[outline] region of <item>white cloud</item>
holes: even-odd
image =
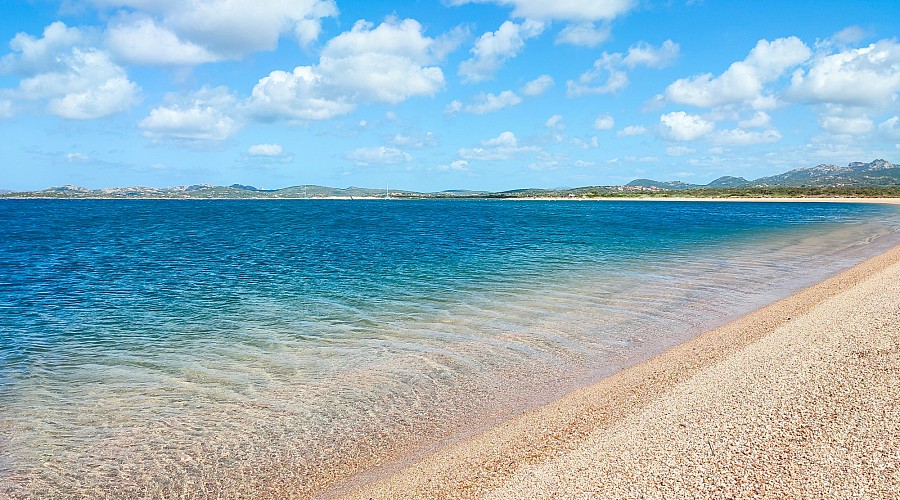
[[[113,25],[107,30],[106,39],[107,44],[118,59],[140,65],[193,65],[222,60],[223,56],[216,54],[197,44],[179,39],[178,35],[167,29],[156,24],[154,20],[147,18],[130,22]]]
[[[428,132],[424,134],[405,135],[397,134],[389,141],[394,145],[401,147],[416,149],[421,149],[433,147],[438,143],[433,132]]]
[[[666,148],[666,155],[676,157],[695,153],[696,149],[684,146],[670,146]]]
[[[168,95],[166,104],[151,110],[150,114],[138,124],[144,131],[144,135],[155,140],[173,140],[191,145],[209,142],[223,141],[233,136],[240,128],[240,123],[229,115],[235,106],[236,99],[225,87],[206,88],[187,96]]]
[[[515,57],[525,47],[525,41],[541,34],[544,29],[544,23],[527,19],[520,24],[509,21],[505,21],[496,31],[484,33],[475,43],[471,51],[472,57],[459,65],[459,73],[465,82],[478,82],[491,79],[499,68],[508,60]]]
[[[463,103],[459,100],[453,100],[446,106],[444,112],[451,115],[462,111],[463,107]]]
[[[634,45],[625,53],[611,53],[604,52],[594,63],[592,69],[582,74],[577,81],[567,81],[567,89],[569,97],[591,94],[602,94],[613,93],[626,87],[630,83],[626,69],[633,69],[639,66],[654,68],[661,68],[671,65],[677,60],[680,50],[679,45],[667,39],[660,47],[656,48],[644,42]]]
[[[867,35],[865,30],[858,26],[849,26],[834,34],[830,39],[841,44],[846,44],[857,43],[863,40]]]
[[[541,0],[453,0],[453,4],[459,5],[469,3],[495,3],[500,5],[513,7],[513,16],[528,19],[578,21],[593,21],[607,19],[612,19],[627,12],[636,4],[636,0],[557,0],[553,1]]]
[[[738,122],[738,127],[743,129],[750,128],[764,128],[769,126],[771,119],[770,115],[763,111],[756,111],[753,117]]]
[[[464,160],[456,160],[447,165],[440,165],[434,168],[436,169],[434,170],[447,172],[448,171],[469,171],[469,165],[468,161]]]
[[[283,147],[278,144],[256,144],[248,148],[247,154],[251,156],[270,157],[281,157],[284,153]]]
[[[528,82],[522,87],[520,91],[523,95],[530,96],[536,96],[542,94],[554,86],[554,79],[549,75],[544,74],[533,80]]]
[[[880,124],[878,128],[880,134],[882,134],[886,139],[894,141],[900,141],[900,117],[894,116],[889,118]]]
[[[820,118],[820,126],[825,130],[834,134],[863,135],[872,131],[875,127],[874,122],[866,116],[825,116]]]
[[[90,156],[79,152],[73,152],[65,154],[66,161],[69,163],[87,163],[91,161]]]
[[[96,119],[128,110],[138,99],[139,87],[128,79],[124,69],[110,61],[107,55],[94,49],[83,50],[75,47],[70,53],[59,56],[64,66],[61,70],[38,74],[20,81],[18,95],[27,100],[47,100],[47,109],[51,113],[64,118],[75,119]]]
[[[467,112],[475,114],[485,114],[520,104],[523,100],[518,95],[511,91],[507,90],[495,95],[490,93],[477,95],[474,103],[466,105],[463,109]]]
[[[464,148],[459,150],[459,156],[464,159],[469,160],[508,160],[517,155],[529,152],[539,152],[540,148],[533,146],[526,146],[520,145],[515,135],[511,132],[505,131],[498,136],[488,140],[482,141],[482,147],[478,147],[469,149]]]
[[[795,37],[777,39],[771,42],[760,40],[745,59],[734,63],[724,72],[716,77],[709,73],[677,80],[668,86],[666,90],[667,99],[674,102],[702,107],[712,107],[736,103],[749,103],[756,109],[773,106],[773,97],[764,93],[764,85],[780,78],[785,72],[807,60],[812,52],[802,41]]]
[[[616,133],[616,137],[625,137],[636,136],[646,134],[647,130],[644,126],[636,125],[631,125],[625,127]]]
[[[17,34],[10,43],[12,52],[3,57],[0,66],[1,72],[23,75],[17,89],[7,95],[19,99],[38,101],[46,101],[48,112],[61,117],[71,119],[97,119],[127,110],[138,101],[139,87],[129,79],[124,69],[110,60],[108,54],[90,46],[88,37],[80,30],[68,27],[59,21],[45,27],[43,37],[39,39],[23,33]]]
[[[594,47],[607,40],[610,35],[609,21],[629,11],[637,4],[637,0],[559,0],[555,1],[537,0],[452,0],[452,4],[459,5],[469,3],[495,3],[513,8],[512,17],[521,19],[542,21],[549,23],[555,21],[564,21],[569,23],[557,36],[555,42],[588,47]],[[601,20],[600,27],[595,25]]]
[[[315,40],[319,35],[323,18],[336,16],[338,12],[334,0],[193,0],[189,1],[91,0],[97,7],[112,19],[106,42],[113,52],[132,62],[140,64],[193,64],[224,59],[238,59],[251,52],[275,49],[281,36],[288,35],[305,44]],[[143,40],[129,39],[129,35],[143,35],[149,37]],[[185,50],[185,53],[171,53],[172,49]],[[155,47],[149,42],[161,42]]]
[[[719,144],[738,146],[743,146],[755,144],[770,143],[780,140],[782,136],[776,129],[769,129],[761,131],[748,131],[738,128],[730,130],[722,130],[717,133],[714,138],[715,142]]]
[[[311,66],[296,67],[293,72],[274,71],[260,80],[254,87],[250,98],[247,103],[250,114],[260,119],[322,120],[349,113],[355,108],[355,104],[340,96],[330,99],[325,97],[321,77]]]
[[[679,45],[667,39],[660,47],[656,48],[645,42],[639,42],[635,45],[630,47],[623,60],[624,65],[629,68],[633,68],[639,66],[644,66],[649,68],[660,69],[670,66],[676,62],[678,58],[680,50]]]
[[[362,147],[350,152],[346,154],[346,158],[353,161],[359,166],[364,166],[372,164],[394,164],[405,163],[410,161],[414,158],[407,153],[395,147],[378,146],[372,148]]]
[[[792,75],[788,96],[799,101],[818,103],[830,103],[870,107],[877,107],[896,103],[900,87],[900,43],[894,40],[882,40],[866,47],[846,50],[835,54],[817,56],[808,71],[798,70]]]
[[[598,29],[593,22],[584,22],[567,25],[557,36],[554,43],[561,44],[567,44],[592,48],[606,41],[611,36],[611,30],[608,23],[602,24]]]
[[[556,114],[549,117],[545,123],[546,127],[553,129],[561,130],[565,128],[562,115]]]
[[[700,116],[688,114],[682,111],[665,114],[660,116],[660,132],[663,137],[671,140],[680,141],[689,141],[697,139],[711,133],[715,127],[713,123],[705,120]]]
[[[444,74],[438,66],[426,66],[437,60],[433,50],[436,45],[435,39],[423,36],[421,24],[412,19],[399,20],[390,18],[373,29],[373,24],[359,20],[349,32],[345,32],[328,42],[323,51],[318,70],[329,84],[366,101],[398,103],[412,96],[433,95],[444,87]]]
[[[293,72],[275,71],[260,80],[253,90],[248,106],[252,115],[265,119],[322,120],[351,112],[360,102],[377,102],[398,103],[414,96],[433,95],[443,88],[444,77],[440,67],[427,65],[435,61],[438,44],[433,38],[423,36],[421,26],[416,20],[390,18],[377,27],[364,21],[357,22],[351,30],[335,37],[326,44],[318,65],[296,67]]]
[[[609,114],[605,114],[597,117],[594,122],[593,128],[599,130],[608,130],[612,129],[615,125],[615,121],[613,117]]]
[[[0,119],[4,119],[11,118],[14,114],[13,104],[10,100],[0,99]]]
[[[577,138],[572,138],[569,143],[582,149],[590,149],[599,147],[599,140],[597,136],[593,136],[587,139]]]
[[[18,33],[9,43],[11,52],[0,59],[0,73],[15,74],[26,76],[57,71],[66,69],[66,63],[60,60],[60,54],[70,53],[73,47],[83,45],[87,37],[79,28],[69,28],[62,22],[56,21],[45,27],[42,38],[36,38],[24,33]]]

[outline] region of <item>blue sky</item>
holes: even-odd
[[[464,188],[498,190],[525,187],[565,187],[625,183],[637,177],[704,183],[725,174],[754,178],[801,166],[900,158],[900,2],[671,1],[613,0],[425,0],[389,3],[337,0],[12,0],[4,3],[0,35],[7,43],[0,54],[0,189],[36,189],[68,183],[90,187],[244,183],[268,188],[305,184],[402,188],[427,191]]]

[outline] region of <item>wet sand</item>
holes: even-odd
[[[896,497],[900,491],[900,246],[816,285],[673,348],[656,357],[464,441],[442,448],[420,461],[380,477],[326,492],[325,496],[365,498],[489,498],[746,497]]]

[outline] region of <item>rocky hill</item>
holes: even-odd
[[[708,188],[793,187],[850,187],[873,186],[900,186],[900,167],[882,159],[876,159],[869,163],[853,162],[844,167],[834,165],[822,164],[813,167],[797,168],[787,172],[750,181],[740,177],[723,176],[705,185],[695,185],[678,182],[662,182],[646,179],[635,180],[627,185],[672,190]]]
[[[70,185],[59,186],[38,191],[22,192],[0,191],[0,198],[181,198],[206,199],[238,199],[363,198],[508,198],[553,197],[583,198],[625,195],[664,195],[668,191],[701,191],[705,189],[784,188],[837,188],[841,189],[872,188],[900,189],[900,168],[881,158],[868,163],[853,162],[844,167],[824,164],[813,167],[797,168],[781,174],[749,180],[742,177],[724,176],[704,185],[692,184],[676,181],[665,182],[648,179],[637,179],[624,186],[591,186],[568,189],[521,189],[492,193],[483,191],[451,190],[433,193],[353,187],[337,188],[313,185],[294,186],[278,189],[263,189],[248,185],[215,186],[208,184],[199,184],[162,188],[137,186],[135,187],[92,189]]]

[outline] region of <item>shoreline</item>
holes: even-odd
[[[570,497],[590,494],[602,496],[670,496],[675,493],[698,495],[756,495],[826,494],[845,485],[864,484],[868,495],[900,488],[900,442],[900,383],[900,307],[900,249],[899,245],[819,283],[672,348],[648,360],[464,440],[439,449],[420,460],[379,477],[364,476],[320,493],[325,497],[382,498],[425,497]],[[850,437],[844,445],[833,443],[832,435]],[[849,363],[855,359],[873,360],[874,365]],[[880,406],[865,406],[876,395]],[[854,380],[849,391],[839,381]],[[798,387],[801,377],[814,381]],[[847,414],[843,407],[857,408]]]
[[[230,198],[156,197],[34,197],[9,197],[3,196],[0,200],[119,200],[124,201],[155,200],[178,201],[308,201],[321,200],[370,201],[374,200],[395,201],[430,201],[453,200],[492,201],[539,201],[600,202],[620,201],[627,202],[643,201],[662,202],[726,202],[733,203],[750,202],[773,203],[862,203],[900,205],[900,197],[779,197],[694,197],[634,196],[585,198],[575,197],[509,197],[503,198],[481,197],[395,197],[391,198],[375,197],[356,197],[342,196],[298,198],[252,197]]]

